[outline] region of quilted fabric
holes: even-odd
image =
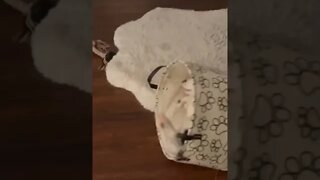
[[[195,64],[185,64],[178,61],[168,66],[161,79],[157,93],[157,100],[155,112],[157,130],[161,146],[165,156],[169,159],[179,162],[197,165],[222,170],[227,170],[228,135],[227,130],[228,119],[227,114],[227,79],[211,70],[199,66]]]

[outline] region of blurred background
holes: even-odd
[[[31,48],[29,43],[23,43],[21,44],[14,42],[14,38],[22,31],[25,19],[21,14],[0,0],[0,18],[2,23],[1,27],[0,42],[1,61],[0,70],[0,91],[1,95],[0,104],[1,136],[0,155],[1,153],[0,164],[1,170],[0,179],[20,180],[33,179],[44,179],[48,180],[67,179],[81,179],[86,180],[91,179],[91,157],[92,105],[91,95],[80,91],[76,88],[55,83],[45,78],[35,69],[31,53]]]

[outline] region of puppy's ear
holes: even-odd
[[[111,45],[108,44],[103,41],[99,40],[95,40],[93,41],[92,42],[92,49],[93,53],[99,56],[102,60],[102,62],[99,68],[99,70],[105,70],[107,64],[116,54],[116,52],[112,50],[112,49]]]

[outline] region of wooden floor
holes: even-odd
[[[105,73],[97,70],[99,64],[97,57],[93,57],[93,71],[94,75],[93,84],[93,180],[155,180],[159,179],[172,180],[213,180],[217,172],[211,169],[177,163],[167,160],[162,153],[158,141],[155,128],[153,114],[143,109],[131,93],[122,89],[116,88],[107,83]],[[94,39],[101,39],[112,44],[114,32],[117,27],[124,23],[138,18],[148,11],[156,7],[171,7],[200,10],[207,10],[223,8],[227,6],[226,0],[204,0],[200,1],[188,0],[164,0],[160,1],[152,0],[93,0],[93,15]],[[226,179],[227,173],[219,171],[217,179],[221,180]]]

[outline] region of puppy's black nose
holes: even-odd
[[[116,53],[112,51],[109,51],[105,56],[105,60],[108,62],[110,62],[112,59],[115,54],[116,56]]]
[[[112,51],[109,51],[105,56],[105,57],[102,62],[102,64],[99,69],[102,71],[105,70],[105,69],[107,65],[107,63],[111,61],[114,55],[116,55],[116,53]]]

